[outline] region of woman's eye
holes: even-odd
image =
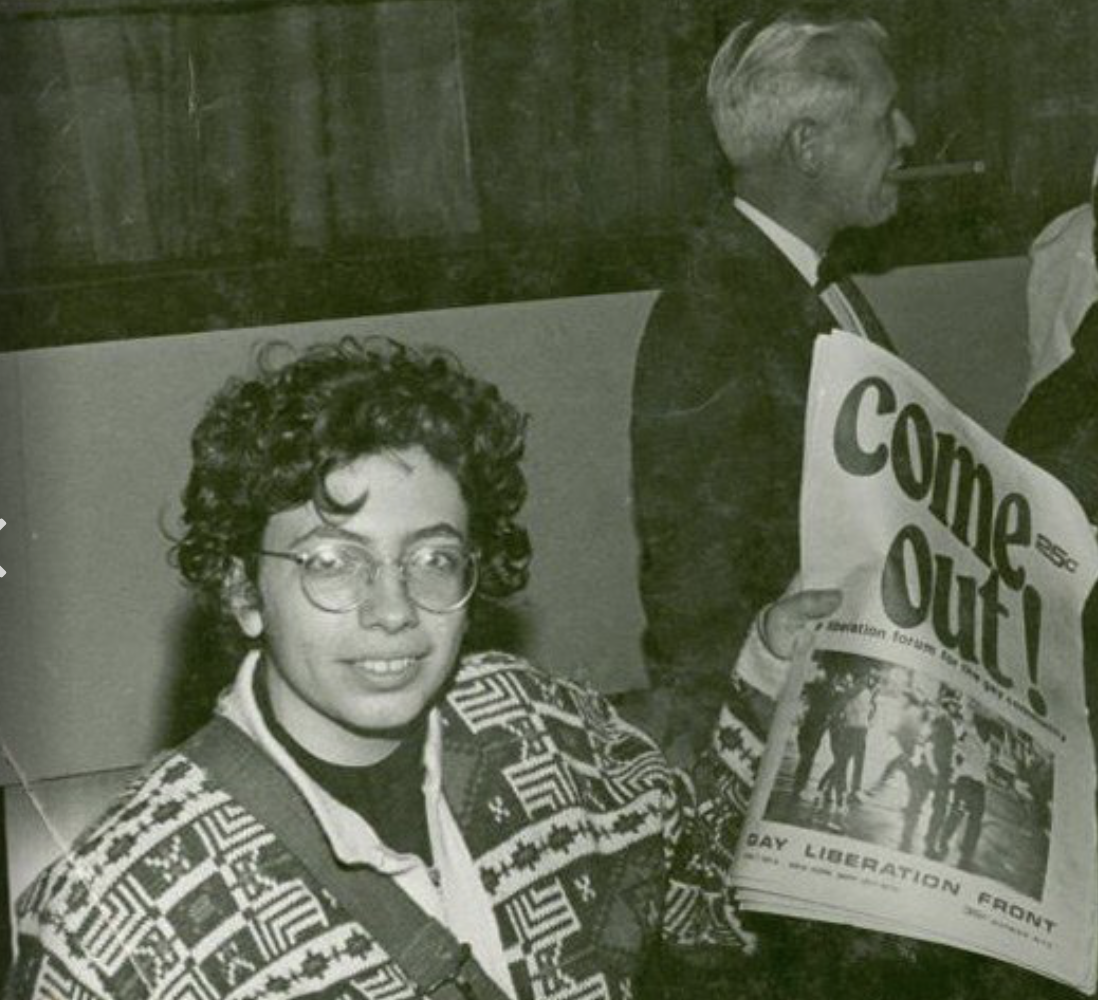
[[[310,573],[321,575],[329,575],[344,572],[353,564],[353,557],[348,553],[338,549],[319,549],[310,554],[306,563],[306,567]]]
[[[410,561],[412,565],[421,569],[437,572],[452,572],[460,567],[462,556],[459,551],[447,549],[429,549],[416,552]]]

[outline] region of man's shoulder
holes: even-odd
[[[1077,248],[1089,248],[1095,230],[1094,212],[1089,202],[1075,206],[1055,217],[1039,232],[1030,245],[1030,254],[1035,259],[1042,259],[1066,245],[1073,254]]]
[[[791,340],[787,334],[809,324],[813,311],[823,308],[814,292],[792,264],[761,230],[732,208],[718,211],[696,232],[675,278],[660,292],[649,315],[638,355],[638,373],[643,374],[650,368],[657,383],[664,377],[659,372],[669,363],[710,365],[715,357],[735,357],[737,364],[751,358],[760,349],[776,348]]]
[[[693,232],[680,269],[668,292],[719,293],[729,296],[746,296],[763,288],[770,289],[777,287],[790,293],[810,293],[807,284],[782,252],[762,230],[732,206],[730,200],[719,203]]]

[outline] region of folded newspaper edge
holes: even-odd
[[[835,331],[816,340],[809,397],[801,504],[802,570],[805,587],[841,587],[844,603],[796,659],[774,716],[733,874],[744,908],[864,927],[947,944],[1016,964],[1091,993],[1098,977],[1098,854],[1095,760],[1083,682],[1081,614],[1098,572],[1098,544],[1082,510],[1066,487],[997,441],[900,359],[855,336]]]

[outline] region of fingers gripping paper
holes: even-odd
[[[1066,487],[999,443],[895,356],[838,331],[817,339],[813,361],[801,504],[802,570],[806,587],[842,587],[844,604],[819,630],[776,714],[741,850],[738,877],[745,907],[869,927],[953,945],[1017,963],[1090,992],[1095,989],[1098,899],[1096,892],[1095,763],[1085,699],[1081,615],[1098,570],[1098,547],[1084,513]]]

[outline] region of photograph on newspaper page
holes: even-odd
[[[801,503],[802,569],[805,587],[841,587],[844,600],[799,663],[776,716],[741,849],[737,877],[746,907],[887,930],[992,955],[1093,992],[1098,951],[1095,816],[1095,762],[1085,703],[1081,622],[1083,605],[1098,572],[1098,548],[1084,513],[1066,487],[1004,446],[963,414],[903,361],[857,337],[837,332],[817,338],[813,363]]]

